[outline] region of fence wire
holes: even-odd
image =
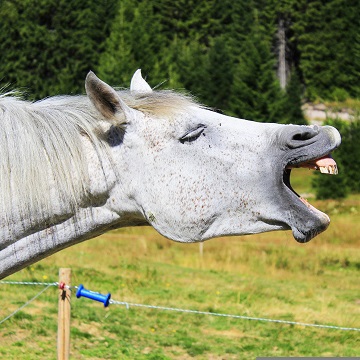
[[[329,329],[348,331],[355,331],[360,332],[360,328],[352,327],[344,327],[332,325],[316,324],[307,323],[292,321],[248,316],[231,314],[210,312],[186,309],[144,304],[132,303],[110,299],[110,305],[118,305],[125,306],[127,310],[132,307],[139,308],[143,308],[166,311],[171,311],[199,315],[223,317],[237,319],[283,324],[290,325],[295,325],[299,326]],[[15,311],[2,320],[0,322],[1,324],[13,316],[19,311],[29,304],[38,297],[50,287],[53,286],[59,287],[59,282],[48,283],[38,282],[27,282],[5,281],[0,281],[0,284],[15,285],[44,286],[47,286],[31,299]],[[71,290],[77,289],[79,286],[65,286]]]
[[[48,285],[32,298],[25,303],[20,307],[10,314],[0,321],[0,325],[4,322],[9,319],[13,316],[18,312],[24,308],[37,298],[43,293],[51,286],[53,286],[52,284],[48,284]]]
[[[147,305],[110,300],[110,304],[121,305],[125,306],[128,310],[131,307],[139,307],[159,310],[170,311],[203,315],[232,318],[236,319],[251,320],[265,322],[278,323],[283,324],[303,326],[308,327],[312,327],[332,329],[352,331],[360,331],[360,328],[342,327],[331,325],[313,324],[291,321],[274,319],[255,317],[240,315],[227,314],[223,313],[208,312],[195,310],[191,310],[178,308],[167,307],[151,305]]]

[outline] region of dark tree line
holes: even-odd
[[[10,83],[17,88],[25,87],[38,98],[58,93],[83,92],[83,78],[90,68],[112,83],[127,86],[132,72],[140,66],[155,85],[167,81],[166,86],[186,89],[196,94],[205,103],[230,113],[236,113],[240,116],[262,121],[303,122],[298,114],[290,120],[287,103],[298,99],[293,99],[295,93],[309,98],[342,99],[346,97],[358,97],[360,93],[359,75],[360,71],[360,16],[360,2],[356,0],[183,0],[176,1],[164,0],[75,0],[70,2],[63,0],[0,0],[0,80],[2,84]],[[294,92],[294,82],[290,93],[284,87],[284,76],[288,87],[292,76],[299,89]]]

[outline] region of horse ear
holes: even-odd
[[[151,93],[152,91],[151,87],[149,85],[143,78],[141,74],[141,69],[138,69],[134,74],[131,80],[130,89],[131,92],[146,93]]]
[[[126,123],[132,112],[131,108],[127,106],[114,89],[109,85],[101,80],[91,71],[87,75],[85,82],[85,86],[86,92],[89,98],[98,111],[107,119],[115,122],[120,125]]]

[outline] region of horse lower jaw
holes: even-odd
[[[309,241],[316,236],[322,232],[326,230],[330,223],[330,219],[328,215],[315,208],[315,207],[308,203],[306,199],[300,197],[301,202],[306,206],[309,212],[308,216],[305,213],[303,219],[307,220],[305,224],[304,229],[299,228],[298,224],[292,226],[292,232],[294,237],[297,242],[301,243],[305,243]],[[306,225],[312,222],[312,226],[306,229]]]

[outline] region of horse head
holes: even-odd
[[[86,81],[87,94],[103,117],[107,118],[122,128],[121,139],[112,149],[112,155],[121,175],[110,196],[119,207],[112,207],[112,211],[121,213],[123,205],[116,199],[121,192],[121,198],[130,199],[134,220],[150,224],[165,237],[182,242],[196,242],[219,236],[252,234],[275,230],[291,230],[297,242],[307,242],[329,226],[329,217],[311,205],[297,194],[290,185],[290,175],[292,167],[307,167],[335,174],[336,164],[329,154],[340,144],[340,135],[335,128],[328,126],[303,126],[260,123],[222,115],[197,104],[189,98],[165,92],[160,94],[151,89],[138,70],[132,78],[130,90],[132,95],[146,105],[136,108],[126,104],[119,93],[90,73]]]

